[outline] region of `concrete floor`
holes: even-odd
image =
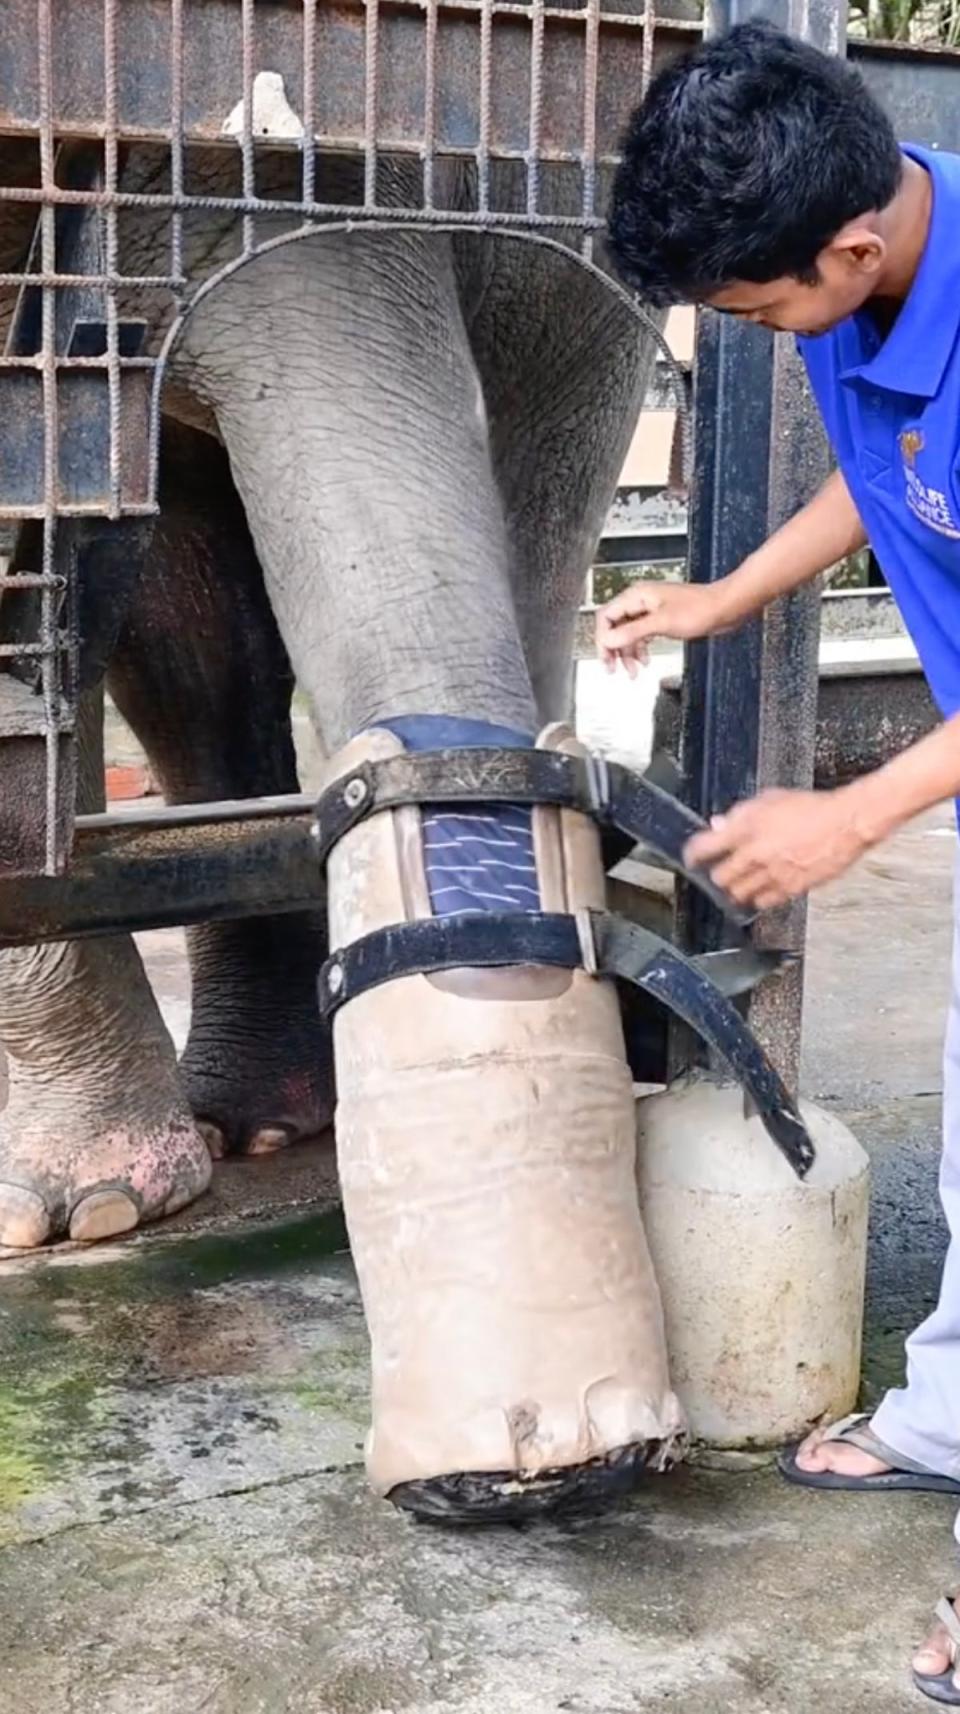
[[[937,1498],[810,1495],[785,1487],[768,1468],[725,1473],[698,1467],[654,1480],[619,1514],[576,1526],[466,1534],[415,1525],[367,1494],[359,1463],[367,1409],[365,1332],[336,1203],[330,1146],[220,1169],[214,1193],[177,1223],[127,1244],[0,1267],[0,1714],[571,1714],[710,1710],[712,1714],[888,1714],[926,1706],[908,1687],[907,1654],[951,1575],[953,1506]],[[935,1191],[940,1074],[939,1041],[947,971],[950,877],[954,843],[946,814],[914,828],[818,904],[812,919],[805,1088],[847,1116],[874,1158],[874,1215],[865,1388],[868,1398],[902,1373],[901,1337],[933,1301],[943,1242]],[[188,1002],[179,934],[144,936],[147,960],[173,1032],[182,1037]]]

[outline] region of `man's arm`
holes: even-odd
[[[727,888],[736,900],[765,910],[805,894],[838,877],[869,850],[918,815],[960,793],[960,714],[903,752],[887,765],[847,786],[831,791],[770,791],[736,806],[728,814],[715,817],[710,829],[695,837],[687,846],[686,861],[708,870],[716,884]]]
[[[925,811],[960,794],[960,714],[957,714],[881,768],[846,788],[862,836],[868,845],[876,844]]]
[[[621,659],[629,671],[635,671],[637,661],[645,659],[649,642],[658,637],[684,641],[733,629],[783,595],[808,583],[866,543],[864,528],[841,472],[834,472],[814,498],[730,575],[711,584],[644,583],[631,586],[598,611],[596,626],[597,652],[611,669]]]
[[[833,472],[819,492],[735,571],[712,586],[716,590],[719,607],[724,616],[723,629],[733,628],[778,598],[804,586],[867,544],[866,532],[841,471]]]

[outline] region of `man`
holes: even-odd
[[[898,145],[888,120],[849,66],[756,22],[713,40],[657,77],[633,122],[615,187],[610,242],[617,268],[646,301],[697,303],[796,335],[839,467],[811,503],[732,574],[712,586],[639,585],[621,594],[598,614],[597,647],[605,663],[635,672],[652,638],[692,639],[731,629],[870,541],[894,590],[945,723],[879,772],[833,792],[768,792],[721,815],[689,848],[688,856],[741,902],[769,908],[830,881],[911,818],[960,793],[960,158]],[[942,1195],[952,1238],[938,1308],[908,1343],[908,1384],[888,1394],[875,1415],[811,1437],[781,1461],[786,1476],[810,1486],[883,1491],[903,1487],[960,1493],[960,935],[958,930],[945,1065]],[[933,1698],[960,1706],[960,1601],[941,1604],[938,1624],[914,1659],[915,1682]]]

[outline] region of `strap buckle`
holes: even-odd
[[[575,912],[575,920],[583,968],[586,973],[592,977],[597,977],[601,974],[594,930],[594,914],[586,908]]]
[[[590,812],[596,820],[603,824],[608,822],[611,805],[611,785],[609,765],[605,758],[590,751],[584,759]]]

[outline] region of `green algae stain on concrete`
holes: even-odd
[[[290,1475],[311,1462],[336,1463],[355,1458],[367,1415],[366,1339],[341,1216],[327,1214],[279,1224],[115,1246],[101,1256],[91,1250],[0,1275],[0,1544],[46,1534],[72,1522],[117,1514],[280,1471]]]
[[[42,1489],[45,1483],[45,1475],[39,1453],[40,1442],[36,1433],[36,1422],[29,1410],[0,1390],[0,1546],[6,1541],[5,1518]]]
[[[128,1304],[149,1299],[170,1298],[217,1286],[278,1277],[348,1252],[346,1228],[339,1209],[274,1225],[247,1225],[228,1232],[166,1238],[161,1235],[130,1243],[120,1256],[113,1245],[101,1261],[96,1250],[81,1252],[74,1267],[66,1257],[60,1266],[40,1265],[33,1271],[2,1282],[5,1301],[11,1288],[26,1287],[29,1294],[45,1301],[64,1294],[65,1277],[69,1275],[69,1293],[79,1306],[119,1302]]]
[[[276,1391],[304,1412],[327,1418],[337,1416],[354,1423],[359,1433],[365,1433],[370,1409],[369,1369],[365,1350],[352,1357],[347,1351],[335,1358],[326,1353],[309,1357],[300,1373],[278,1385]]]
[[[173,1295],[230,1284],[275,1279],[349,1251],[346,1230],[341,1211],[335,1210],[270,1226],[251,1225],[226,1233],[187,1237],[140,1248],[130,1262],[120,1262],[103,1269],[91,1270],[91,1277],[116,1269],[132,1268],[128,1289],[148,1295]],[[107,1289],[116,1290],[117,1282],[107,1282]]]
[[[26,1503],[36,1498],[57,1482],[64,1458],[69,1456],[68,1441],[58,1407],[61,1389],[55,1382],[47,1386],[13,1386],[5,1379],[0,1388],[0,1544],[10,1538],[10,1521]]]
[[[0,1329],[0,1540],[9,1539],[13,1520],[26,1504],[60,1486],[92,1430],[103,1419],[103,1403],[98,1391],[105,1369],[72,1325],[69,1312],[61,1323],[61,1310],[20,1289],[20,1280],[11,1291],[4,1290]]]

